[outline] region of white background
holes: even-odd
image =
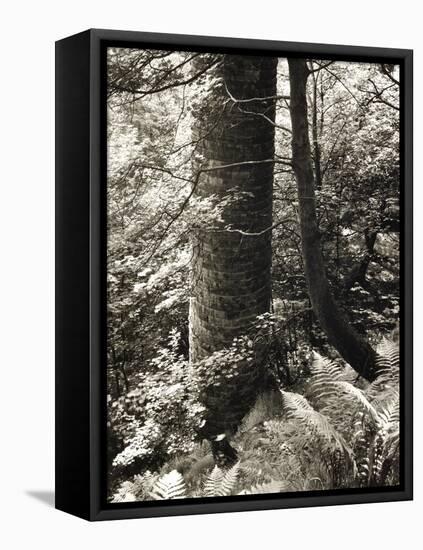
[[[422,537],[422,400],[419,395],[422,385],[419,344],[422,304],[421,271],[416,273],[416,326],[415,385],[416,389],[415,502],[410,502],[145,520],[131,520],[91,524],[54,510],[45,501],[52,501],[54,454],[54,337],[54,281],[53,277],[54,257],[54,41],[91,27],[192,34],[409,48],[415,49],[415,118],[416,128],[415,205],[422,205],[420,153],[423,147],[421,134],[422,106],[422,20],[417,1],[343,1],[316,0],[291,2],[263,0],[250,1],[184,0],[110,0],[31,1],[17,2],[2,2],[1,12],[0,93],[0,138],[1,142],[0,185],[0,359],[1,363],[0,386],[0,544],[4,549],[25,548],[79,548],[120,549],[149,547],[162,548],[252,548],[373,549],[419,548]],[[418,247],[423,238],[421,217],[416,214],[415,235],[416,249],[415,264],[418,271],[422,257]]]

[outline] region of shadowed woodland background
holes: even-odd
[[[128,49],[108,49],[108,429],[109,497],[112,502],[237,494],[268,493],[399,484],[398,318],[399,312],[399,68],[392,65]]]

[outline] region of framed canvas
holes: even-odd
[[[90,30],[56,42],[56,508],[87,519],[97,520],[404,500],[412,499],[412,51],[406,50],[96,30]]]

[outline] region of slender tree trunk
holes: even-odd
[[[320,189],[322,185],[321,164],[321,155],[318,131],[318,111],[317,107],[318,87],[318,76],[313,72],[313,85],[312,108],[312,124],[313,146],[313,153],[314,169],[316,188]]]
[[[309,136],[306,94],[307,79],[309,73],[305,61],[300,59],[288,59],[291,91],[290,110],[292,126],[292,144],[293,166],[297,182],[303,256],[305,272],[309,294],[313,309],[316,316],[327,336],[330,343],[337,349],[340,354],[359,374],[369,380],[373,380],[375,376],[374,359],[375,353],[369,344],[359,337],[351,325],[344,316],[334,299],[329,286],[320,244],[320,233],[318,228],[316,211],[315,184]]]
[[[272,209],[275,99],[258,100],[253,98],[266,98],[275,96],[277,59],[264,57],[225,55],[222,62],[212,70],[203,84],[209,87],[206,99],[194,113],[193,136],[198,143],[193,172],[199,175],[194,193],[199,197],[213,197],[218,202],[231,196],[231,202],[224,207],[221,221],[212,227],[200,228],[193,238],[192,287],[190,309],[190,359],[194,369],[197,362],[217,351],[231,346],[233,339],[247,333],[256,316],[270,310],[271,292],[271,231],[262,231],[272,226]],[[233,430],[254,402],[260,387],[257,379],[260,369],[257,363],[238,378],[225,384],[225,389],[208,390],[204,400],[208,410],[207,431],[209,436]],[[205,55],[197,64],[208,62]]]

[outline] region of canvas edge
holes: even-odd
[[[89,406],[86,413],[89,425],[89,510],[82,513],[63,510],[93,521],[102,520],[243,511],[352,504],[408,500],[412,498],[412,271],[412,50],[268,41],[249,39],[224,38],[92,29],[63,40],[68,40],[89,33],[90,43],[89,51],[90,73],[89,125],[90,161],[87,173],[90,191],[89,206],[89,279],[90,299]],[[101,110],[103,98],[101,87],[101,47],[107,42],[131,43],[168,45],[177,48],[192,47],[245,50],[249,53],[264,51],[294,55],[305,55],[374,59],[395,59],[404,66],[404,113],[403,152],[404,214],[404,276],[402,283],[404,289],[405,365],[404,395],[408,397],[403,409],[407,421],[404,427],[405,442],[403,447],[405,468],[403,490],[386,491],[381,493],[364,492],[357,494],[310,496],[299,495],[289,498],[271,496],[264,498],[233,501],[165,504],[161,506],[141,504],[135,507],[110,508],[104,507],[104,472],[101,453],[104,429],[101,365],[102,359],[101,340],[103,336],[100,331],[104,314],[102,299],[104,288],[104,234],[102,230],[102,210],[104,204],[101,192],[101,184],[104,174],[102,147],[102,134],[104,127]],[[81,465],[85,472],[86,465],[85,461]],[[86,448],[81,454],[86,455]]]

